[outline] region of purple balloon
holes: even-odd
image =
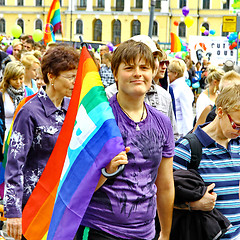
[[[189,13],[189,8],[185,6],[182,8],[182,12],[184,16],[187,16]]]
[[[113,48],[114,48],[113,44],[110,42],[108,43],[107,44],[107,45],[109,49],[110,52],[113,52]]]
[[[207,30],[205,30],[204,32],[204,36],[205,34],[206,36],[209,35],[209,31]]]
[[[7,49],[6,52],[7,54],[12,55],[13,51],[13,48],[11,44]]]

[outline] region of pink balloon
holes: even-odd
[[[189,8],[186,6],[185,5],[182,9],[182,12],[184,16],[187,16],[189,13]]]

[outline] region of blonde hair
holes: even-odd
[[[217,80],[219,83],[220,81],[224,75],[226,73],[221,69],[219,69],[212,65],[208,67],[208,75],[206,79],[207,83],[207,84],[211,84],[214,80]]]
[[[230,85],[231,83],[231,85],[235,83],[236,84],[240,84],[240,74],[239,74],[233,70],[231,70],[224,74],[224,75],[220,81],[219,87],[219,91],[223,91],[221,90],[226,86]]]
[[[224,87],[224,88],[218,96],[216,100],[216,108],[222,107],[223,111],[227,113],[231,112],[232,111],[239,111],[240,109],[240,84],[234,84]]]
[[[19,61],[12,61],[7,64],[5,69],[4,71],[4,75],[2,81],[0,85],[0,90],[4,93],[9,86],[10,84],[10,80],[16,78],[20,77],[20,76],[24,75],[25,71],[25,68],[23,64]]]
[[[174,73],[176,73],[179,75],[176,77],[180,78],[178,77],[183,77],[186,66],[185,62],[181,59],[173,59],[169,61],[171,62],[170,63],[168,67],[168,70]]]
[[[40,65],[40,61],[33,55],[32,54],[28,55],[30,54],[26,54],[22,57],[21,61],[22,63],[25,67],[25,68],[29,69],[30,68],[32,64],[36,63]]]

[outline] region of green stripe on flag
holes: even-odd
[[[106,96],[106,94],[103,86],[96,86],[92,88],[91,89],[84,97],[81,102],[82,106],[83,105],[87,112],[88,113],[98,105],[103,102],[107,102],[108,100]]]

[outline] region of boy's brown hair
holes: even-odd
[[[153,72],[155,68],[154,57],[150,48],[145,44],[141,42],[137,42],[133,40],[129,40],[120,44],[117,48],[113,53],[113,55],[111,65],[112,71],[114,76],[116,76],[119,67],[121,63],[125,63],[130,64],[135,62],[137,58],[140,54],[141,58],[145,59],[147,64],[152,68]]]

